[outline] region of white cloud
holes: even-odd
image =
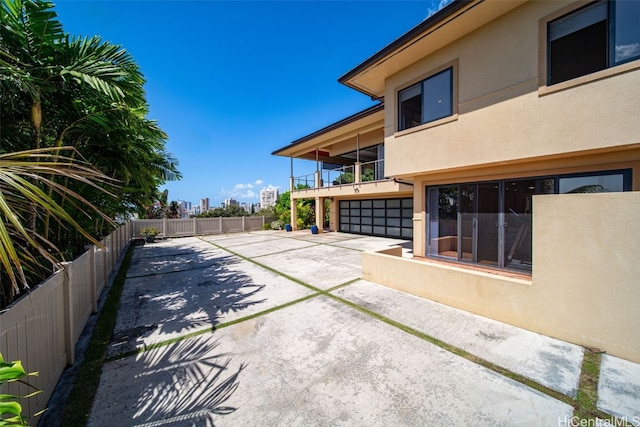
[[[632,44],[622,45],[618,45],[615,47],[616,55],[616,60],[620,61],[637,56],[640,52],[640,43],[634,43]]]
[[[268,188],[282,190],[281,187],[270,184],[265,186],[263,180],[258,179],[251,183],[236,183],[231,190],[222,188],[219,193],[219,198],[223,200],[228,198],[232,198],[242,203],[242,202],[251,203],[259,201],[259,193],[262,188]]]
[[[246,183],[239,183],[234,186],[234,189],[240,190],[245,189],[249,189],[254,188],[254,185],[250,183],[244,184]]]
[[[443,8],[452,2],[454,0],[440,0],[436,6],[428,8],[427,13],[427,19]]]

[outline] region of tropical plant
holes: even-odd
[[[22,415],[22,407],[16,399],[31,397],[42,392],[37,390],[25,396],[21,396],[6,394],[0,394],[0,427],[11,426],[27,426],[27,420]],[[38,374],[37,372],[31,373],[27,373],[22,366],[21,361],[4,362],[2,354],[0,352],[0,385],[18,381],[32,387],[22,379],[27,376],[34,376]]]
[[[297,213],[296,224],[298,229],[303,229],[307,228],[312,225],[315,221],[315,213],[314,206],[305,199],[302,199],[297,202]]]
[[[158,228],[156,227],[144,227],[140,229],[140,233],[141,235],[146,237],[149,236],[157,236],[159,233],[160,232]]]
[[[69,164],[103,172],[102,177],[97,180],[39,170],[18,183],[32,195],[12,190],[8,193],[12,203],[2,206],[3,220],[13,228],[0,244],[5,254],[2,258],[3,270],[0,274],[0,286],[3,298],[10,298],[15,294],[16,280],[24,283],[31,275],[35,283],[39,267],[40,273],[51,272],[49,262],[61,258],[51,252],[64,253],[67,259],[81,252],[89,237],[98,239],[113,230],[115,218],[125,219],[157,201],[158,187],[167,180],[180,179],[176,161],[165,149],[167,136],[154,121],[147,119],[148,109],[144,89],[144,78],[133,58],[122,47],[103,41],[98,37],[72,37],[64,33],[50,2],[30,0],[0,0],[0,153],[35,153],[30,150],[73,148],[63,157],[60,151],[50,153],[48,169],[57,169],[56,162],[68,163],[61,168],[67,170]],[[6,237],[11,231],[22,237],[16,241],[12,253]],[[19,181],[6,181],[3,192]],[[15,261],[20,257],[29,263],[18,266]],[[31,269],[25,276],[23,269],[26,265]],[[37,162],[45,161],[42,151]],[[18,212],[8,213],[18,206]],[[117,181],[119,186],[110,186]]]
[[[313,206],[315,202],[313,199],[299,199],[296,205],[297,220],[296,223],[297,228],[301,229],[306,228],[314,223],[315,214]],[[278,220],[280,220],[282,224],[291,224],[291,208],[290,191],[286,191],[279,196],[275,206],[275,211]],[[293,189],[297,190],[301,190],[309,188],[309,185],[299,184]]]
[[[63,185],[55,178],[63,178],[95,188],[106,194],[105,184],[115,184],[114,180],[108,177],[86,163],[71,157],[76,151],[68,147],[60,147],[4,154],[0,154],[0,263],[3,268],[0,274],[0,307],[10,303],[17,294],[30,288],[28,278],[40,277],[42,270],[50,271],[51,264],[58,264],[64,260],[59,248],[36,229],[30,228],[28,219],[33,215],[37,218],[50,217],[64,229],[72,228],[82,234],[86,240],[98,245],[98,241],[78,224],[75,218],[50,196],[52,193],[64,198],[84,215],[103,219],[111,224],[113,221],[88,202],[83,196]]]

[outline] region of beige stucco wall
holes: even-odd
[[[566,6],[567,2],[528,2],[522,6],[388,78],[385,85],[385,125],[386,171],[389,175],[408,178],[426,171],[459,170],[538,158],[553,158],[596,150],[616,150],[628,145],[640,143],[640,102],[640,70],[636,69],[565,90],[543,95],[539,88],[540,49],[541,19]],[[427,125],[397,133],[397,91],[428,76],[444,64],[457,63],[457,113],[452,120],[434,128]]]
[[[618,193],[555,195],[534,196],[533,223],[533,273],[530,280],[468,269],[451,264],[406,259],[385,254],[367,253],[363,255],[363,278],[497,320],[588,347],[597,347],[613,355],[640,363],[640,264],[637,260],[640,249],[640,192]]]

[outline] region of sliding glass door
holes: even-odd
[[[555,178],[546,178],[488,182],[429,187],[427,191],[428,209],[428,254],[453,260],[503,268],[531,271],[532,252],[531,213],[533,194],[547,194],[555,192]]]

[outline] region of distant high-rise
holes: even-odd
[[[209,198],[204,198],[200,200],[200,212],[203,213],[209,210]]]
[[[180,201],[181,213],[181,218],[188,218],[192,208],[192,203],[190,202],[184,201]]]
[[[277,188],[273,188],[265,188],[260,191],[260,204],[261,208],[267,208],[265,207],[275,206],[276,203],[279,196],[279,191]]]
[[[227,208],[231,206],[239,206],[239,203],[235,199],[229,198],[224,201],[224,206]]]

